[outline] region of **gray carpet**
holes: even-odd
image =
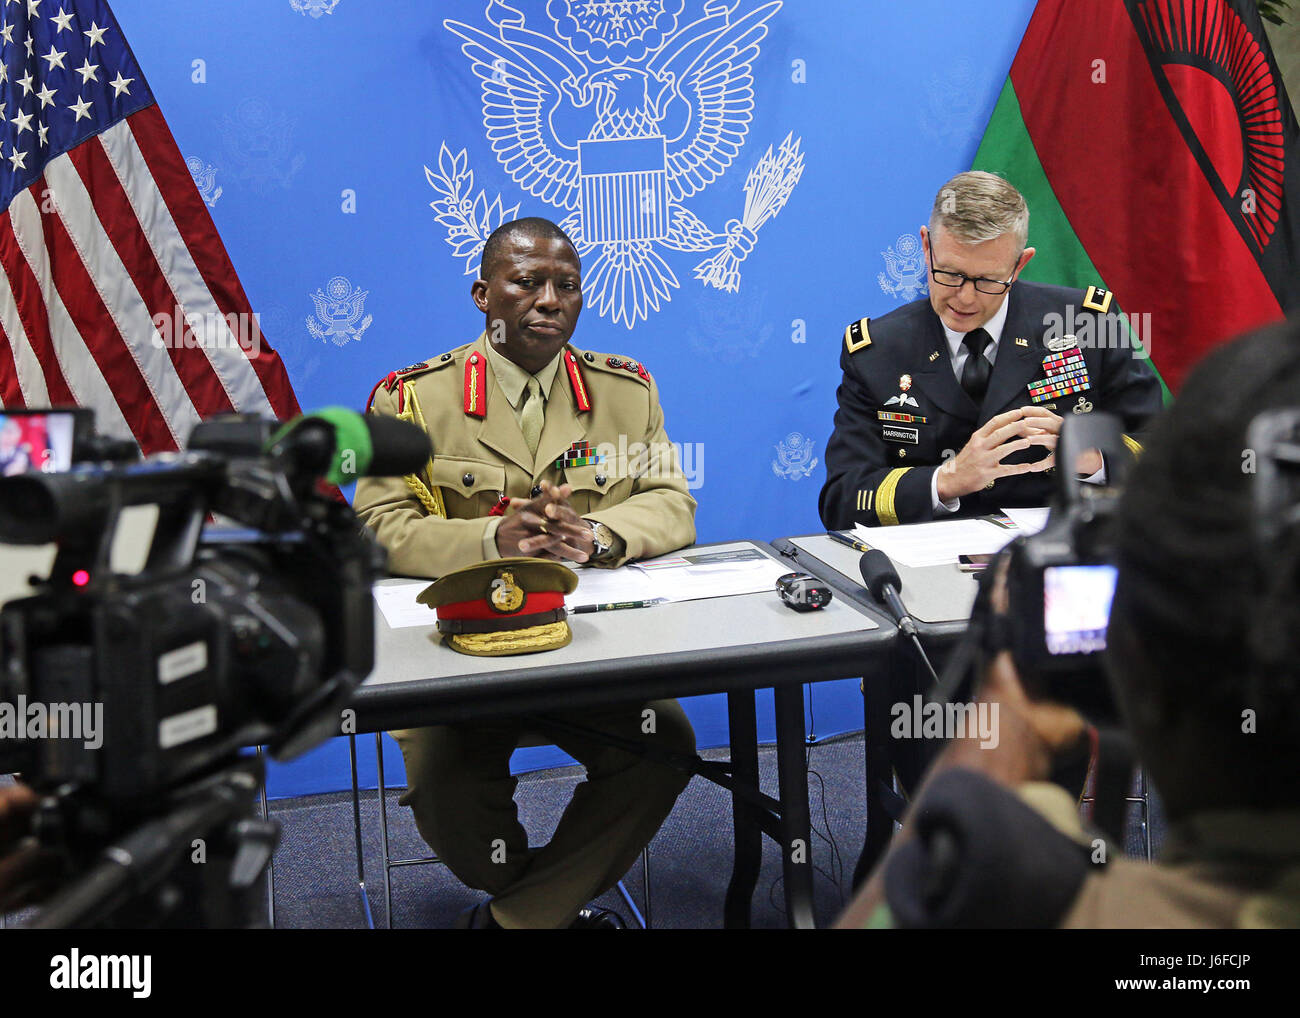
[[[274,861],[277,928],[363,928],[366,924],[357,889],[356,856],[350,792],[272,801],[270,814],[281,823],[281,842]],[[732,860],[731,797],[716,785],[695,776],[650,846],[650,918],[653,929],[719,929]],[[816,913],[820,925],[832,922],[850,896],[852,872],[862,843],[865,805],[862,736],[842,736],[809,747],[809,797],[814,829],[812,852]],[[392,873],[393,925],[399,928],[446,928],[483,895],[462,885],[443,865],[398,867]],[[533,844],[544,844],[582,773],[578,767],[521,774],[516,796],[521,819]],[[377,794],[363,790],[361,816],[365,870],[375,926],[384,927],[386,919]],[[753,928],[785,927],[780,861],[775,843],[764,837],[763,865],[752,906]],[[398,791],[388,790],[391,858],[423,857],[428,852],[406,808],[397,805]],[[760,773],[764,790],[776,794],[775,749],[760,748]],[[1132,855],[1144,854],[1136,807],[1131,808],[1125,848]],[[625,877],[626,886],[644,913],[641,861]],[[1158,850],[1164,826],[1159,800],[1151,793],[1152,846]],[[615,890],[597,903],[620,912],[631,925],[632,913]],[[725,749],[704,752],[708,759],[725,759]]]
[[[352,928],[366,925],[358,894],[350,794],[333,794],[272,802],[272,815],[282,823],[282,842],[274,863],[278,928]],[[658,929],[719,928],[732,858],[731,797],[721,788],[696,776],[692,780],[650,846],[651,926]],[[810,747],[809,785],[814,831],[812,851],[816,913],[820,924],[830,924],[848,899],[853,868],[862,843],[865,802],[861,735],[849,735]],[[461,912],[484,896],[462,885],[442,864],[401,867],[392,872],[393,926],[401,928],[447,928]],[[544,843],[582,773],[577,767],[522,774],[516,796],[522,821],[534,844]],[[366,877],[375,924],[382,927],[386,920],[376,792],[362,792],[362,824]],[[752,927],[777,929],[785,925],[779,856],[775,843],[764,837],[763,867],[753,901]],[[390,790],[388,800],[391,857],[421,857],[428,853],[407,810],[396,803],[398,793]],[[759,750],[763,788],[775,795],[775,749]],[[641,911],[645,911],[640,861],[624,880]],[[1134,855],[1143,852],[1135,810],[1127,834],[1127,850]],[[598,902],[631,920],[632,915],[615,890]],[[1152,795],[1152,834],[1157,847],[1163,823]],[[726,751],[708,751],[705,758],[725,759]]]

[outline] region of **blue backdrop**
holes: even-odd
[[[622,146],[588,147],[584,172],[605,171],[616,191],[647,165],[633,140],[665,136],[669,158],[648,210],[677,229],[642,243],[647,267],[589,291],[574,343],[643,360],[660,383],[669,431],[696,472],[699,540],[778,537],[819,530],[816,502],[835,405],[840,338],[851,319],[882,313],[925,292],[916,235],[938,186],[970,163],[1033,8],[1033,0],[912,0],[908,4],[853,0],[595,0],[220,0],[113,0],[112,6],[213,215],[268,340],[282,355],[303,408],[339,403],[360,407],[382,374],[468,342],[483,326],[469,296],[475,236],[516,212],[562,220],[578,206],[547,178],[547,151],[570,159],[579,139],[612,138]],[[273,774],[274,794],[344,787],[346,747],[338,741]],[[861,700],[852,681],[815,687],[813,728],[818,735],[861,728]],[[714,696],[686,702],[703,746],[725,743],[725,701]],[[697,124],[714,125],[723,144],[676,142],[698,89],[688,64],[707,69]],[[584,270],[634,250],[628,237],[579,219],[583,236],[609,242],[584,253]],[[529,110],[554,95],[557,109],[528,143]],[[555,763],[558,750],[521,752],[521,766]],[[697,277],[697,267],[713,259],[723,263],[713,282]],[[692,180],[682,165],[695,157],[711,169]],[[485,91],[496,106],[485,127]],[[523,55],[533,84],[521,85]],[[461,48],[472,43],[479,70]],[[731,41],[730,60],[713,56]]]

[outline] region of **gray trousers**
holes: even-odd
[[[390,732],[402,749],[409,788],[399,801],[412,808],[421,836],[464,884],[491,893],[493,917],[506,928],[559,928],[569,925],[584,904],[615,886],[659,828],[690,775],[636,756],[592,739],[541,729],[536,723],[510,722],[441,726]],[[553,743],[585,766],[588,778],[577,786],[548,845],[530,849],[513,797],[517,782],[508,769],[511,754],[520,745]],[[694,730],[675,699],[564,713],[561,720],[685,754],[695,752]]]

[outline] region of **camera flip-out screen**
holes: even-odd
[[[1116,568],[1110,565],[1047,566],[1044,571],[1044,636],[1048,652],[1053,655],[1082,654],[1094,653],[1105,649],[1107,627],[1116,579]]]
[[[78,437],[86,411],[62,410],[0,410],[0,476],[12,476],[32,471],[40,471],[48,473],[68,471],[73,461],[74,443]]]

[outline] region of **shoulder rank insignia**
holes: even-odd
[[[475,351],[470,354],[466,361],[464,376],[464,412],[483,419],[486,415],[486,357]]]
[[[595,355],[590,352],[583,352],[580,357],[598,368],[607,368],[616,371],[625,371],[630,374],[638,377],[648,385],[651,381],[649,373],[643,364],[633,359],[617,355]],[[587,408],[579,406],[579,410]]]
[[[391,372],[377,383],[372,389],[366,404],[366,409],[368,413],[378,390],[381,385],[391,394],[400,381],[407,377],[430,369],[430,364],[426,362],[420,362],[410,366]],[[403,408],[403,391],[398,388],[399,413]]]
[[[869,333],[869,318],[864,318],[846,328],[844,336],[846,347],[849,353],[853,353],[871,344],[871,339]]]
[[[645,381],[649,382],[649,375],[643,364],[637,362],[633,360],[625,360],[622,365],[625,371],[636,374]]]
[[[1094,286],[1089,286],[1081,305],[1086,309],[1102,313],[1107,312],[1111,304],[1113,295],[1111,291]]]
[[[574,395],[576,409],[580,411],[590,411],[592,406],[588,392],[577,360],[572,351],[566,348],[563,354],[565,364]]]

